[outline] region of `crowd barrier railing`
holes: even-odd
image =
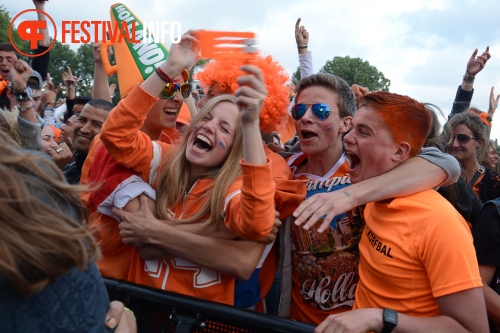
[[[258,313],[248,310],[165,291],[107,278],[103,278],[111,300],[120,300],[127,307],[133,311],[137,319],[138,333],[166,333],[170,332],[181,333],[211,333],[215,332],[240,333],[276,333],[281,332],[312,333],[315,326],[271,315]]]

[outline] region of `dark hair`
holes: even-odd
[[[7,42],[0,42],[0,51],[13,52],[19,60],[20,56],[20,55],[15,49],[12,45],[11,43]]]
[[[356,110],[356,102],[354,94],[345,80],[335,75],[328,73],[317,73],[304,78],[299,81],[296,87],[295,101],[297,101],[302,91],[308,87],[319,86],[324,87],[338,94],[338,101],[339,115],[343,117],[349,116],[353,116]]]
[[[115,106],[111,102],[101,99],[91,99],[93,100],[88,101],[87,105],[88,104],[96,108],[98,108],[102,109],[106,111],[111,111]]]
[[[93,99],[89,96],[85,96],[83,97],[76,97],[74,101],[75,106],[77,104],[81,104],[85,105],[86,104],[91,100]]]

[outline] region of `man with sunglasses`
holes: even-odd
[[[287,159],[295,179],[303,179],[306,183],[307,193],[306,200],[293,215],[298,219],[283,223],[283,229],[280,235],[283,244],[291,242],[291,273],[286,270],[289,263],[285,262],[282,274],[282,291],[280,315],[286,315],[286,297],[291,294],[290,318],[318,325],[330,314],[342,312],[350,310],[354,302],[354,297],[359,278],[358,273],[359,254],[357,247],[364,224],[361,210],[355,206],[371,201],[393,196],[410,194],[437,186],[446,180],[447,171],[452,183],[458,178],[459,167],[452,157],[441,155],[437,158],[444,169],[422,158],[414,158],[377,179],[360,185],[351,191],[349,166],[343,152],[343,137],[351,128],[352,118],[356,110],[355,94],[344,80],[332,74],[320,73],[302,79],[297,86],[295,101],[291,114],[294,119],[301,150]],[[300,226],[303,222],[309,222],[299,213],[305,210],[315,198],[326,198],[333,193],[337,194],[325,218],[323,212],[314,221],[320,219],[324,224]],[[434,159],[428,155],[429,161]],[[292,241],[286,239],[291,236]],[[287,280],[291,276],[292,281]]]

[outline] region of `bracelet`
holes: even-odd
[[[297,45],[297,48],[300,49],[304,49],[308,48],[308,45]]]
[[[157,75],[164,81],[167,83],[173,83],[173,81],[159,66],[156,70]]]
[[[467,71],[463,77],[463,81],[464,81],[471,84],[474,82],[475,76],[470,75]]]

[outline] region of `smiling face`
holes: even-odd
[[[466,143],[465,142],[461,142],[457,139],[456,135],[460,134],[464,134],[469,137],[476,137],[473,131],[465,124],[457,124],[453,129],[453,134],[452,141],[449,145],[449,153],[457,159],[461,163],[468,161],[472,161],[477,158],[477,151],[481,146],[480,140],[474,139],[470,139],[470,141]]]
[[[11,67],[14,66],[15,62],[17,61],[17,57],[14,51],[2,51],[4,50],[0,51],[0,73],[3,80],[8,80]]]
[[[60,142],[66,142],[68,145],[68,138],[72,138],[70,139],[73,140],[74,134],[74,128],[76,123],[78,119],[78,115],[73,115],[68,119],[67,119],[65,123],[61,128],[61,133]]]
[[[144,123],[145,132],[158,134],[164,129],[174,128],[176,125],[176,121],[184,100],[179,90],[173,97],[169,99],[159,96],[159,100],[156,102],[148,113]],[[179,74],[173,81],[177,83],[183,83],[184,81],[182,74]]]
[[[343,117],[339,116],[338,101],[338,94],[334,91],[325,87],[319,86],[312,86],[301,91],[295,104],[312,104],[323,103],[328,105],[332,111],[326,120],[321,120],[314,116],[310,106],[304,115],[301,119],[295,121],[296,128],[301,144],[301,150],[309,156],[322,158],[325,154],[332,155],[339,155],[332,158],[339,158],[342,151],[342,135],[347,132],[351,125],[352,118],[349,116]]]
[[[490,168],[493,169],[495,168],[498,162],[499,158],[498,152],[497,151],[493,144],[490,144],[485,156],[483,163],[485,166]]]
[[[187,140],[186,155],[187,161],[191,163],[191,172],[194,177],[222,164],[226,159],[232,148],[235,134],[238,124],[239,111],[236,105],[230,102],[225,101],[219,103],[197,123],[192,125],[192,129]]]
[[[55,134],[53,130],[50,126],[46,125],[41,131],[42,145],[41,151],[43,152],[47,152],[48,150],[52,149],[52,145],[56,145],[57,144]]]
[[[394,158],[399,146],[393,140],[390,132],[386,125],[380,116],[369,107],[363,106],[356,111],[353,120],[353,129],[344,137],[345,147],[345,151],[349,160],[349,171],[352,184],[381,174],[393,168],[399,161]]]
[[[100,108],[95,107],[87,103],[82,110],[74,127],[74,146],[78,152],[88,152],[91,143],[93,139],[96,135],[100,133],[103,124],[106,119],[109,112]]]

